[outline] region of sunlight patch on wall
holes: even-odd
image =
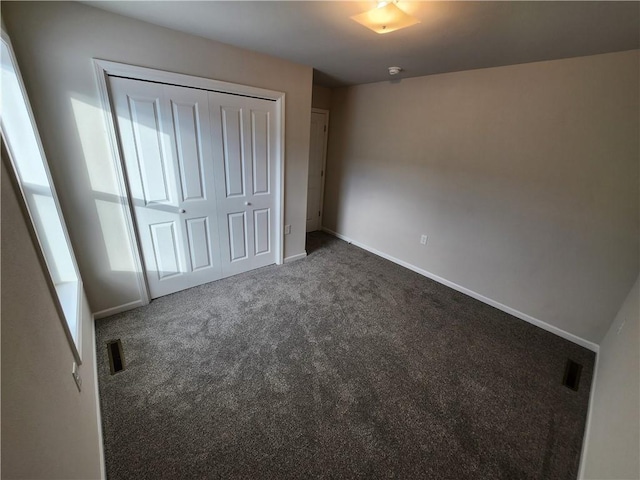
[[[104,243],[111,270],[121,272],[135,272],[134,263],[132,258],[128,241],[124,236],[110,234],[110,230],[125,231],[126,228],[123,222],[122,207],[117,203],[113,201],[96,199],[96,207],[100,223],[102,227]]]
[[[126,200],[121,196],[113,165],[110,146],[107,141],[104,116],[102,109],[77,98],[71,97],[71,104],[82,149],[88,176],[100,225],[101,234],[108,259],[110,270],[120,272],[137,272],[132,256],[131,248],[126,233],[127,229],[124,219],[123,210]],[[95,133],[100,131],[102,135]]]
[[[104,113],[101,108],[92,105],[71,96],[71,103],[82,148],[92,190],[96,192],[100,192],[115,195],[122,202],[111,162],[109,158],[110,147],[106,141],[106,133],[104,123]],[[96,132],[102,132],[102,135],[97,135]]]

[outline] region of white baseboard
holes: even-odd
[[[588,406],[588,411],[583,440],[581,451],[580,461],[578,475],[578,480],[583,480],[585,473],[586,453],[587,453],[594,407],[594,399],[596,388],[600,355],[597,353],[594,368]]]
[[[304,252],[299,254],[284,258],[284,263],[287,263],[302,259],[303,257],[304,259],[307,255],[307,253],[305,250]]]
[[[134,309],[145,305],[142,300],[137,300],[125,304],[103,310],[93,313],[94,319],[100,319],[126,311]]]
[[[98,444],[100,460],[100,480],[106,480],[106,469],[103,434],[101,409],[99,393],[98,380],[97,351],[95,327],[95,316],[92,316],[92,335],[93,351],[94,375],[95,383],[94,381],[97,420],[97,429],[99,437],[99,446]]]
[[[368,246],[327,228],[323,227],[323,231],[356,246],[411,270],[433,280],[507,313],[579,345],[584,347],[597,353],[599,349],[598,345],[592,342],[577,336],[552,325],[487,297],[441,277],[411,264]]]

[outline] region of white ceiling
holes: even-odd
[[[550,2],[499,1],[495,2],[409,2],[400,0],[397,6],[421,20],[420,24],[381,36],[352,21],[349,17],[375,7],[374,1],[256,1],[215,1],[203,2],[181,1],[109,1],[85,2],[99,8],[170,28],[279,57],[314,67],[314,82],[327,86],[368,83],[388,79],[387,67],[397,65],[405,69],[400,76],[408,77],[602,53],[640,48],[640,2]]]

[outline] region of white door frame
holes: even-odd
[[[283,224],[284,218],[285,120],[285,93],[205,78],[142,67],[93,58],[93,60],[101,102],[101,106],[104,113],[113,162],[116,173],[119,192],[122,199],[121,206],[127,228],[127,234],[135,265],[138,285],[142,305],[147,305],[151,299],[147,282],[140,244],[134,220],[133,205],[126,180],[123,157],[121,150],[109,93],[108,76],[117,76],[146,81],[196,88],[271,100],[275,101],[277,115],[275,126],[279,143],[276,150],[276,187],[278,191],[275,196],[276,206],[275,230],[276,264],[282,265],[284,253]]]
[[[321,185],[320,187],[321,191],[320,196],[320,203],[319,230],[322,231],[322,226],[324,211],[324,196],[325,190],[326,170],[327,154],[328,144],[329,120],[330,111],[325,109],[313,108],[310,110],[314,113],[324,114],[326,121],[326,131],[324,137],[323,144],[322,167]]]

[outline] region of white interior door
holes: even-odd
[[[274,238],[276,184],[275,166],[277,133],[273,125],[275,118],[275,102],[196,89],[121,78],[110,77],[110,87],[124,158],[127,179],[150,292],[153,298],[276,262]]]
[[[214,172],[218,202],[218,220],[220,227],[222,266],[223,275],[226,276],[271,264],[276,262],[275,238],[276,160],[277,133],[274,127],[276,119],[276,106],[273,101],[211,92],[209,98],[213,137]]]
[[[308,232],[321,229],[322,210],[324,183],[324,171],[325,167],[328,119],[328,112],[312,111],[311,118],[310,147],[308,181],[307,211],[306,230]]]

